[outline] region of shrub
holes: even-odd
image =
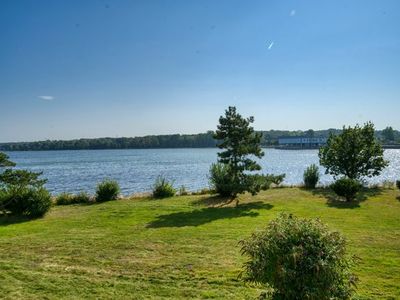
[[[179,195],[182,196],[187,195],[189,194],[184,185],[182,185],[179,189]]]
[[[96,194],[95,198],[96,202],[103,202],[107,201],[116,200],[117,199],[120,192],[120,188],[118,182],[111,180],[104,180],[104,181],[98,184],[96,190]]]
[[[400,180],[397,180],[396,183],[397,188],[400,189]]]
[[[68,205],[72,204],[89,203],[91,199],[90,200],[90,195],[85,192],[81,192],[75,195],[68,193],[62,193],[56,197],[56,204],[59,205]]]
[[[314,164],[312,164],[304,171],[303,178],[305,187],[309,189],[314,189],[316,186],[319,180],[320,176],[318,166]]]
[[[177,191],[176,190],[173,186],[173,183],[168,181],[167,179],[161,176],[158,176],[153,186],[152,193],[153,197],[156,198],[164,198],[171,197],[175,195]]]
[[[40,217],[44,215],[50,208],[52,203],[50,193],[46,189],[42,187],[36,188],[30,187],[20,189],[10,188],[2,191],[0,200],[2,209],[13,214],[29,216],[30,217]]]
[[[355,199],[356,195],[361,189],[362,185],[356,180],[344,177],[335,181],[331,186],[332,189],[338,196],[343,197],[347,200],[345,201],[351,201]]]
[[[227,197],[231,196],[231,195],[233,188],[234,183],[229,173],[230,169],[229,165],[220,163],[215,163],[211,165],[210,169],[210,173],[209,180],[211,188],[218,194],[223,197]]]
[[[337,232],[332,232],[317,219],[301,219],[290,215],[282,214],[276,219],[271,221],[263,231],[255,233],[248,239],[240,242],[242,254],[249,258],[245,264],[242,275],[245,280],[264,285],[272,289],[270,293],[273,299],[348,299],[354,291],[355,282],[357,278],[349,271],[355,259],[346,256],[346,240]]]

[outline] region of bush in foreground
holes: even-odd
[[[400,189],[400,180],[397,180],[396,183],[397,188]]]
[[[349,271],[354,261],[346,255],[346,240],[337,232],[332,232],[317,219],[301,219],[290,215],[282,214],[276,219],[270,222],[263,231],[255,233],[248,239],[240,242],[242,247],[242,253],[250,259],[245,263],[243,275],[245,280],[264,285],[271,290],[269,292],[272,299],[349,299],[354,291],[356,277]]]
[[[173,186],[172,182],[170,182],[165,178],[161,176],[158,176],[153,186],[152,190],[152,194],[154,198],[164,198],[171,197],[175,195],[177,191],[176,190]]]
[[[354,200],[358,192],[361,190],[362,186],[359,182],[359,181],[352,179],[344,177],[337,180],[331,185],[331,189],[339,196],[345,198],[347,202]]]
[[[104,202],[108,201],[115,200],[117,199],[120,192],[120,188],[118,182],[111,180],[104,180],[104,181],[98,184],[96,190],[96,194],[95,198],[96,202]]]
[[[90,195],[85,192],[81,192],[77,194],[76,195],[68,193],[62,193],[56,197],[56,204],[59,205],[68,205],[75,204],[90,203],[91,200]]]
[[[316,186],[319,180],[320,176],[318,166],[314,164],[312,164],[304,171],[303,176],[304,184],[305,188],[310,189],[314,189]]]

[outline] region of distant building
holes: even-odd
[[[327,140],[327,138],[323,137],[301,137],[297,136],[299,137],[282,137],[278,138],[279,148],[284,148],[284,149],[288,148],[299,149],[307,149],[318,148],[326,144]]]

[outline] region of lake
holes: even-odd
[[[134,193],[150,191],[157,176],[161,175],[173,181],[176,187],[184,186],[189,190],[193,191],[208,187],[208,173],[210,165],[217,160],[218,149],[209,148],[194,149],[140,149],[118,150],[92,150],[7,152],[11,159],[16,162],[18,168],[36,171],[43,171],[43,177],[48,179],[47,188],[54,194],[62,192],[75,192],[84,191],[93,192],[97,183],[106,178],[116,179],[121,187],[122,193],[126,195]],[[318,150],[286,150],[264,149],[265,155],[260,161],[264,173],[280,174],[285,172],[286,176],[284,183],[290,185],[300,184],[302,180],[302,175],[306,167],[313,163],[318,164]],[[379,177],[367,181],[371,183],[382,182],[386,180],[393,181],[400,178],[400,149],[387,149],[384,156],[391,163]],[[329,175],[322,175],[321,184],[327,184],[333,180]],[[321,168],[321,174],[325,170]]]

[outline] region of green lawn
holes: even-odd
[[[0,297],[11,299],[49,298],[91,298],[174,299],[201,298],[232,299],[255,299],[260,292],[257,288],[246,285],[237,278],[244,259],[239,252],[238,241],[249,236],[252,232],[265,226],[269,220],[284,211],[305,217],[319,217],[333,229],[341,231],[348,239],[349,251],[363,259],[355,270],[360,279],[357,299],[400,299],[400,201],[396,199],[399,192],[394,190],[369,192],[366,199],[361,197],[359,205],[341,205],[330,201],[331,196],[323,191],[311,192],[295,188],[271,189],[254,197],[243,196],[239,207],[211,207],[216,201],[208,196],[189,196],[160,200],[141,199],[123,200],[88,206],[82,205],[54,207],[44,218],[31,221],[0,217]]]

